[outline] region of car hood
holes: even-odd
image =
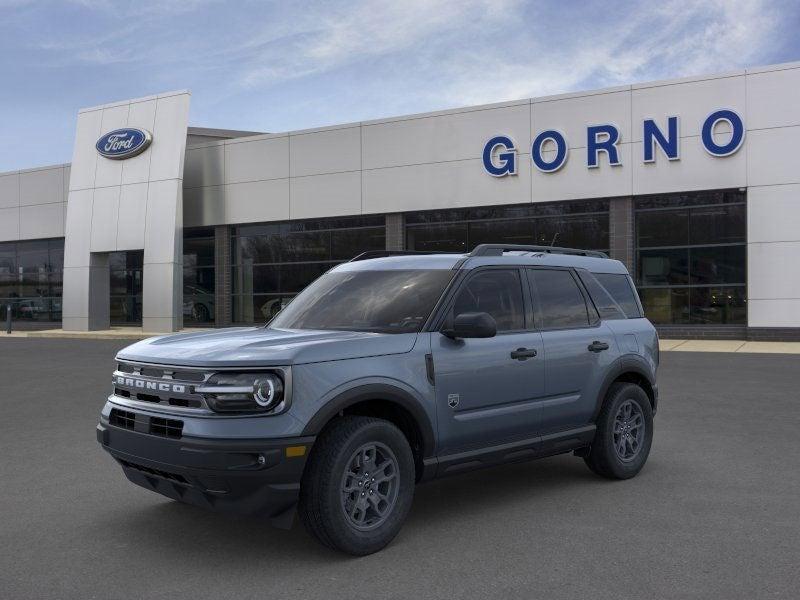
[[[269,366],[300,364],[405,353],[413,348],[417,334],[387,334],[363,332],[294,330],[269,329],[262,327],[217,329],[206,332],[179,334],[146,339],[125,348],[118,353],[118,359],[149,363],[187,366],[214,367]]]

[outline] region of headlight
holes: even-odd
[[[195,391],[202,394],[209,405],[215,412],[268,412],[280,409],[284,402],[284,383],[280,376],[274,373],[219,373],[212,376],[203,386],[197,387]]]

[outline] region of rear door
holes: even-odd
[[[451,339],[438,332],[432,333],[431,343],[435,373],[436,404],[441,455],[471,448],[480,448],[505,441],[535,437],[539,429],[538,402],[544,394],[544,363],[541,358],[543,349],[541,335],[532,329],[530,298],[525,287],[524,271],[519,268],[491,268],[473,270],[457,290],[445,316],[445,325],[461,312],[488,312],[497,322],[497,334],[494,338],[474,339]]]
[[[541,403],[541,427],[544,434],[579,427],[591,421],[602,382],[608,366],[619,356],[614,335],[602,321],[572,269],[528,268],[527,272],[538,326],[541,331],[545,355],[545,398]]]

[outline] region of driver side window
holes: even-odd
[[[447,321],[452,322],[457,315],[470,312],[485,312],[492,316],[496,322],[498,332],[520,330],[525,329],[524,306],[520,276],[518,269],[490,269],[472,276],[458,293]]]

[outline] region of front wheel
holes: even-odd
[[[584,459],[588,467],[597,474],[612,479],[627,479],[635,476],[643,467],[649,455],[653,437],[653,424],[652,409],[648,396],[642,388],[633,383],[620,382],[613,385],[610,389],[597,421],[596,434],[588,455]]]
[[[410,447],[403,433],[390,422],[377,418],[358,416],[346,416],[336,420],[321,434],[314,447],[301,483],[299,510],[300,517],[309,532],[328,547],[353,555],[364,555],[376,552],[386,546],[397,534],[406,518],[412,502],[415,481],[414,462]]]

